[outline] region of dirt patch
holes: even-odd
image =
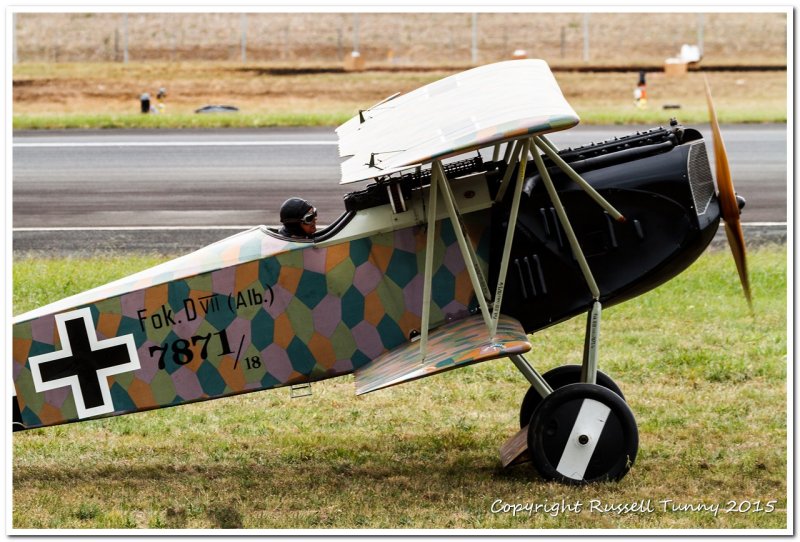
[[[406,92],[453,73],[439,70],[348,73],[334,68],[317,68],[309,72],[294,72],[280,66],[243,67],[222,63],[147,63],[134,63],[120,70],[116,64],[71,64],[18,66],[13,88],[14,114],[61,114],[136,113],[139,109],[139,96],[147,91],[154,100],[158,88],[166,87],[168,95],[164,103],[166,113],[189,113],[206,104],[226,104],[235,106],[246,113],[292,112],[339,113],[352,114],[397,92]],[[664,104],[679,104],[683,108],[705,108],[703,93],[703,77],[707,75],[720,109],[779,110],[786,107],[786,72],[716,72],[704,74],[694,72],[682,77],[667,77],[661,72],[647,74],[650,107],[660,107]],[[613,107],[630,108],[638,76],[636,72],[585,73],[568,71],[555,74],[565,96],[577,110],[586,107]]]

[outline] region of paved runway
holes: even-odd
[[[277,224],[279,204],[292,194],[307,197],[320,209],[320,223],[330,222],[343,211],[342,195],[365,185],[339,185],[339,162],[335,133],[329,128],[312,129],[282,129],[178,131],[117,131],[15,132],[13,143],[13,219],[15,252],[29,250],[82,250],[86,243],[133,250],[148,248],[169,254],[204,245],[239,229],[259,224]],[[787,153],[785,125],[740,125],[722,126],[737,190],[748,199],[743,222],[785,222],[787,215]],[[571,147],[626,134],[645,127],[615,126],[583,126],[551,136],[559,147]],[[235,230],[158,230],[165,227],[231,227]],[[50,230],[65,228],[111,228],[93,232],[59,232]],[[112,231],[112,228],[149,228],[141,231]],[[707,136],[708,126],[698,127]]]

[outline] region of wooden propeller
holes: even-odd
[[[725,147],[721,134],[707,78],[705,81],[705,90],[713,138],[718,195],[722,217],[725,223],[725,230],[746,299],[751,312],[753,311],[751,293],[747,267],[745,243],[740,218],[740,212],[731,175]]]

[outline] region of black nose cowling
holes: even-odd
[[[736,195],[736,199],[738,208],[740,212],[744,208],[746,204],[746,199],[741,196],[737,194]]]

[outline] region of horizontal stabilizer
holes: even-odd
[[[531,349],[531,344],[519,321],[510,317],[500,315],[496,336],[492,340],[481,314],[444,325],[430,332],[428,340],[428,351],[425,359],[420,359],[420,342],[408,342],[395,349],[388,352],[355,371],[356,394],[360,395],[380,389],[421,378],[471,364],[527,352]]]

